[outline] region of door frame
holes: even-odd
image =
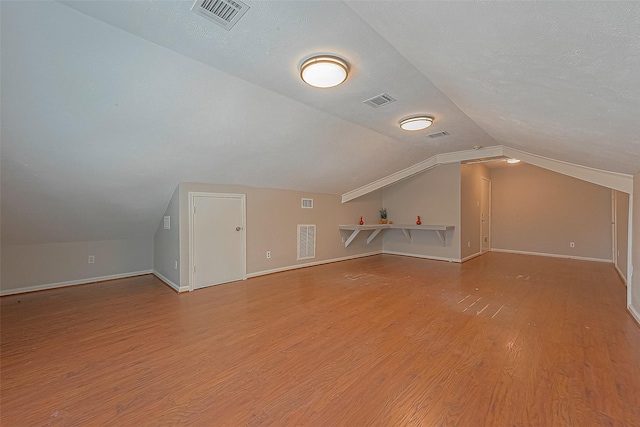
[[[223,199],[240,199],[242,207],[241,233],[242,249],[242,275],[241,280],[246,280],[247,276],[246,269],[246,194],[219,193],[201,192],[188,192],[188,200],[189,208],[188,212],[189,236],[189,258],[188,262],[189,270],[189,283],[188,285],[189,291],[193,291],[195,282],[194,273],[194,221],[193,217],[194,211],[194,202],[196,197],[207,197]]]
[[[480,246],[479,250],[481,255],[487,252],[491,252],[491,210],[492,204],[491,202],[492,184],[490,179],[483,176],[481,178],[480,205]],[[487,196],[488,210],[487,226],[488,232],[488,247],[487,251],[483,251],[483,232],[482,213],[483,209],[482,202],[482,191],[483,181],[488,182],[488,192]]]

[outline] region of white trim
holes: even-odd
[[[629,204],[628,227],[628,238],[627,261],[627,304],[630,308],[632,306],[633,296],[633,285],[634,281],[633,279],[634,275],[633,256],[633,210],[634,196],[632,193],[629,197]],[[638,316],[637,318],[640,324],[640,319]],[[638,247],[637,250],[640,250]]]
[[[463,262],[459,259],[434,256],[403,252],[383,250],[382,253],[385,254],[404,256],[425,259],[440,261],[453,262],[459,263]]]
[[[617,231],[618,227],[617,218],[617,194],[616,190],[612,190],[611,192],[612,218],[611,222],[612,226],[612,258],[615,266],[618,267],[618,256],[617,254],[618,250]]]
[[[491,252],[510,253],[528,255],[549,257],[580,260],[600,262],[612,263],[612,259],[608,259],[585,257],[575,256],[556,254],[543,253],[526,251],[512,250],[505,249],[491,248]]]
[[[436,155],[426,160],[410,167],[377,180],[371,183],[348,192],[342,195],[342,203],[344,203],[395,183],[432,168],[438,165],[436,162]]]
[[[346,193],[342,195],[342,202],[344,203],[377,190],[388,186],[442,164],[451,163],[475,159],[481,157],[489,157],[500,156],[502,150],[500,146],[484,148],[479,150],[468,150],[457,152],[438,154],[416,164],[375,181],[371,183]]]
[[[527,163],[563,174],[612,189],[631,194],[633,191],[633,176],[631,175],[597,169],[545,157],[529,153],[508,147],[503,146],[503,155],[510,157],[515,157]]]
[[[620,278],[627,287],[627,281],[624,275],[620,269],[617,264],[614,263],[614,266]]]
[[[629,312],[639,325],[640,325],[640,313],[632,306],[634,305],[628,305],[627,309],[628,309]]]
[[[155,270],[153,270],[152,274],[154,275],[163,282],[169,286],[178,293],[190,291],[189,290],[188,286],[180,287],[176,284]]]
[[[242,240],[242,255],[243,261],[242,276],[239,280],[246,280],[247,276],[246,271],[246,262],[247,258],[246,251],[246,194],[224,193],[200,192],[193,192],[189,191],[187,196],[188,202],[189,248],[188,258],[189,278],[189,282],[187,286],[189,291],[193,291],[195,282],[194,277],[194,259],[193,255],[194,251],[193,245],[194,241],[193,236],[194,231],[193,226],[194,198],[199,197],[226,198],[240,199],[242,203],[242,222],[241,226]]]
[[[462,258],[460,262],[462,263],[474,258],[482,255],[482,253],[481,252],[477,252],[477,253],[470,255],[464,258]]]
[[[483,176],[481,179],[481,207],[480,211],[481,215],[480,222],[480,254],[481,254],[491,251],[491,235],[492,229],[491,225],[492,203],[492,184],[491,179],[487,178]],[[482,215],[483,211],[482,200],[482,191],[483,181],[488,182],[489,188],[487,197],[488,203],[488,219],[487,217],[488,225],[487,229],[488,231],[488,247],[487,251],[483,251],[483,238]]]
[[[82,285],[118,279],[143,275],[152,274],[154,270],[144,270],[135,272],[123,273],[111,275],[95,277],[55,283],[30,286],[21,288],[6,290],[0,290],[0,296],[4,296],[53,289],[78,285]]]
[[[540,156],[500,145],[480,149],[438,154],[402,170],[345,193],[342,196],[342,203],[344,203],[388,186],[442,164],[454,163],[481,158],[496,157],[504,156],[519,159],[527,163],[586,181],[630,194],[633,192],[633,175],[613,172],[592,168]]]
[[[247,274],[247,278],[257,277],[270,274],[292,270],[302,268],[343,261],[353,259],[371,256],[378,255],[382,253],[382,251],[375,251],[366,253],[342,257],[319,261],[317,261],[301,264],[292,265],[274,269],[260,271],[252,273]]]

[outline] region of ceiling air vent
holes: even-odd
[[[238,0],[196,0],[191,10],[213,21],[227,30],[230,30],[249,9],[247,5]]]
[[[442,132],[439,132],[427,135],[430,138],[436,138],[445,136],[449,135],[449,133],[445,131],[440,131]]]
[[[378,108],[385,105],[396,101],[396,99],[385,93],[379,95],[364,101],[362,102],[374,108]]]

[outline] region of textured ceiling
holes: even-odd
[[[630,174],[640,171],[640,6],[640,2],[433,2],[424,5],[413,2],[355,1],[348,4],[398,51],[434,83],[461,109],[500,144],[561,160],[595,168]]]
[[[246,1],[252,8],[230,32],[189,11],[193,2],[1,2],[2,126],[1,132],[2,242],[15,244],[152,237],[177,182],[190,181],[249,185],[341,194],[437,154],[499,144],[562,160],[623,173],[640,171],[640,44],[639,3],[420,2]],[[317,90],[299,81],[298,64],[312,53],[333,53],[346,57],[352,67],[348,81],[334,89]],[[416,112],[432,113],[437,121],[426,133],[406,133],[397,128],[398,119]],[[361,102],[384,91],[399,100],[376,110]],[[425,134],[446,130],[451,136],[431,140]]]

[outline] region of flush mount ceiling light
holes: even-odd
[[[300,65],[300,76],[304,82],[312,86],[320,88],[328,88],[336,86],[345,81],[348,75],[348,65],[346,61],[338,57],[327,55],[320,55],[309,58]]]
[[[519,159],[511,158],[506,160],[507,162],[507,163],[511,164],[515,164],[520,162],[520,160]]]
[[[433,121],[433,117],[425,116],[412,116],[404,119],[399,122],[400,127],[404,130],[411,131],[416,131],[425,129],[432,125]]]

